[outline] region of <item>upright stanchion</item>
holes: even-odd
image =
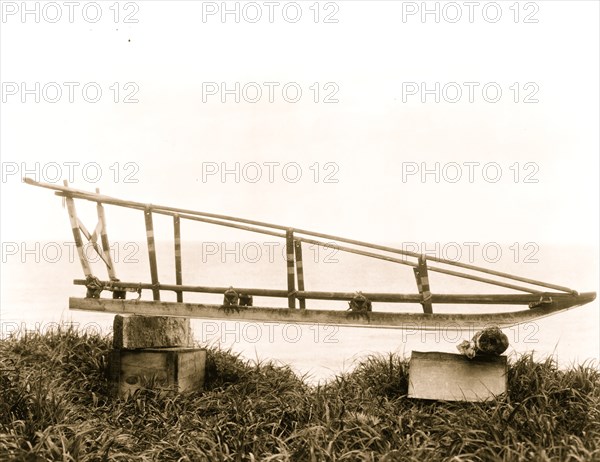
[[[302,253],[302,245],[301,241],[295,240],[294,245],[296,265],[298,291],[305,291],[304,280],[303,266]],[[303,298],[299,298],[299,305],[300,309],[306,309],[306,300]]]
[[[418,267],[413,268],[417,282],[418,289],[421,296],[421,302],[423,309],[424,313],[429,314],[433,314],[432,307],[432,295],[430,290],[430,286],[428,278],[427,264],[424,256],[420,256],[418,260]]]
[[[293,229],[289,228],[286,232],[286,246],[287,268],[288,299],[288,308],[295,308],[295,279],[294,256],[294,248]]]
[[[73,198],[66,195],[65,200],[67,207],[70,222],[75,243],[84,274],[87,278],[93,276],[91,268],[87,259],[84,253],[80,229]],[[65,179],[64,186],[68,188],[68,183]]]
[[[98,201],[97,206],[97,212],[99,224],[101,239],[102,248],[104,256],[104,260],[107,267],[108,274],[111,281],[118,280],[112,259],[110,253],[110,244],[108,238],[106,226],[106,222],[104,210],[102,203]],[[100,193],[99,188],[96,188],[96,193],[99,194]]]
[[[175,261],[176,281],[176,285],[181,286],[183,282],[182,281],[182,270],[181,247],[180,222],[180,215],[173,215],[174,231],[174,245]],[[177,297],[177,302],[183,302],[183,291],[179,290],[175,292]]]
[[[158,276],[157,261],[153,228],[152,211],[150,207],[146,207],[145,212],[144,210],[147,239],[148,250],[151,274],[153,298],[156,302],[160,300],[160,294]]]

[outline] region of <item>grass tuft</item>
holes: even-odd
[[[11,460],[116,461],[146,460],[185,461],[457,461],[581,461],[600,460],[600,371],[589,363],[561,370],[551,358],[537,363],[529,354],[510,361],[508,381],[510,392],[491,403],[451,403],[408,400],[408,362],[396,354],[370,356],[358,364],[352,372],[342,374],[323,385],[310,386],[288,367],[265,361],[248,362],[230,351],[208,348],[205,390],[182,395],[156,388],[149,382],[148,387],[125,399],[110,398],[105,370],[112,339],[65,328],[42,334],[32,333],[0,341],[0,456]]]

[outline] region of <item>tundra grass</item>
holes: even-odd
[[[600,460],[600,371],[590,363],[562,370],[550,359],[536,363],[531,356],[522,356],[509,363],[509,392],[492,403],[445,403],[407,399],[407,361],[395,355],[371,356],[357,365],[355,369],[319,386],[309,385],[289,368],[268,362],[249,362],[232,353],[214,348],[208,349],[206,390],[184,395],[149,387],[124,400],[110,397],[105,373],[107,354],[111,347],[109,338],[64,329],[44,334],[29,334],[0,341],[0,459],[23,461],[53,460],[68,461],[438,461],[587,461]]]

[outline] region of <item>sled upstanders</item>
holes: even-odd
[[[161,315],[251,321],[297,323],[314,323],[430,330],[442,328],[465,329],[479,329],[489,326],[507,327],[530,321],[591,302],[597,295],[593,292],[579,293],[573,289],[460,262],[326,234],[247,219],[158,205],[123,200],[100,194],[57,185],[37,182],[25,177],[26,184],[50,189],[65,199],[75,243],[85,279],[78,279],[73,283],[87,287],[86,298],[69,298],[69,309],[144,315]],[[184,285],[181,252],[181,222],[186,220],[202,222],[280,238],[285,240],[287,288],[269,289],[239,287],[212,287]],[[412,267],[418,292],[410,294],[397,293],[327,292],[305,290],[302,257],[302,244],[331,247],[331,241],[335,241],[337,250]],[[150,269],[150,282],[125,282],[118,279],[111,257],[104,208],[104,204],[139,210],[144,218]],[[173,218],[175,262],[174,284],[159,283],[153,224],[153,215],[167,215]],[[435,294],[430,286],[429,275],[431,271],[513,290],[514,293],[492,294]],[[98,224],[91,234],[76,215],[75,198],[97,203]],[[109,280],[102,280],[94,275],[84,251],[83,236],[87,239],[106,265]],[[377,303],[417,303],[422,305],[423,312],[377,312]],[[184,302],[184,293],[223,294],[223,305]],[[348,310],[306,309],[306,300],[334,300],[348,302]],[[258,307],[253,305],[254,296],[287,298],[288,308]],[[525,309],[516,311],[478,312],[476,305],[522,305]],[[464,313],[436,313],[435,305],[448,304],[465,306]],[[162,291],[173,291],[176,295],[176,302],[161,301]],[[142,290],[152,291],[153,301],[139,300]],[[102,292],[112,292],[111,298],[101,298]]]

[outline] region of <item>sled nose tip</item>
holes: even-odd
[[[583,293],[579,294],[580,299],[582,300],[582,303],[589,303],[595,300],[597,295],[597,293],[595,292],[585,292],[587,293]]]

